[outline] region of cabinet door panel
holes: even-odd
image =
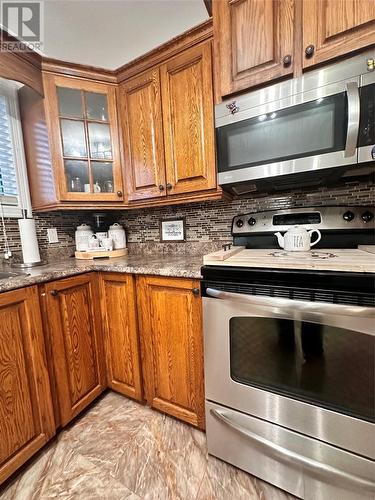
[[[53,344],[54,362],[61,420],[61,424],[65,425],[101,393],[105,387],[105,379],[103,363],[103,350],[100,326],[100,305],[95,275],[83,275],[46,284],[47,307],[49,315],[48,320],[50,335]]]
[[[284,64],[283,58],[288,55],[292,56],[293,52],[294,20],[294,0],[214,0],[213,7],[214,33],[219,41],[218,45],[221,85],[221,95],[225,95],[293,73],[293,63],[292,58],[288,64]]]
[[[144,375],[147,401],[153,407],[200,427],[204,427],[204,406],[203,373],[201,299],[192,293],[192,288],[199,288],[199,281],[183,279],[140,277],[137,288],[141,319],[141,339],[144,358]]]
[[[108,382],[109,387],[127,396],[140,400],[142,399],[142,393],[137,319],[135,297],[135,285],[133,276],[114,273],[106,273],[101,276],[101,289],[102,311],[105,333],[105,346]]]
[[[168,194],[176,194],[200,191],[216,187],[216,179],[214,145],[213,97],[212,86],[211,43],[207,42],[186,51],[182,54],[172,59],[161,67],[161,72],[163,107],[163,117],[165,144],[167,182],[170,186],[168,190]]]
[[[91,202],[95,201],[110,202],[120,202],[123,198],[123,185],[120,159],[119,130],[117,115],[116,87],[107,84],[45,73],[43,77],[44,82],[46,109],[46,117],[55,181],[58,190],[57,195],[59,201]],[[103,177],[93,176],[98,161],[105,161],[110,169],[110,174]],[[77,158],[85,158],[85,168],[81,175],[79,169],[66,168]],[[76,114],[80,118],[74,120],[74,108]]]
[[[47,368],[46,363],[42,327],[36,286],[2,294],[0,298],[0,453],[0,483],[29,458],[51,438],[55,431],[52,402]]]
[[[309,58],[304,55],[304,67],[308,67],[362,48],[375,43],[375,2],[371,0],[311,0],[303,2],[303,39],[304,49],[310,45],[314,45],[314,55]]]
[[[156,68],[123,84],[120,88],[120,92],[126,163],[125,167],[127,191],[129,201],[166,196],[165,183],[165,168],[160,89],[159,69]]]

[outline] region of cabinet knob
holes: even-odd
[[[117,195],[118,197],[122,197],[123,196],[123,192],[119,190],[118,192],[117,190]]]
[[[159,191],[161,192],[165,190],[163,189],[165,189],[163,185],[159,185]]]
[[[311,44],[312,45],[308,45],[305,49],[305,54],[307,58],[309,58],[313,56],[315,50],[315,46]]]
[[[166,186],[167,190],[171,190],[173,186],[171,185],[173,184],[167,183]]]
[[[287,55],[285,55],[283,59],[283,66],[285,67],[289,67],[291,64],[292,60],[292,56],[289,54]]]
[[[50,294],[54,297],[56,297],[58,295],[58,291],[55,289],[54,289],[50,291]]]
[[[200,289],[198,288],[193,288],[192,291],[193,295],[198,296],[200,295]]]

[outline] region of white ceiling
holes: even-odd
[[[111,69],[117,68],[209,18],[203,0],[44,0],[44,48],[43,52],[46,56],[63,60]]]

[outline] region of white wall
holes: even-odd
[[[44,0],[44,18],[45,40],[43,53],[49,57],[111,69],[115,69],[125,63],[141,55],[208,18],[203,0]]]

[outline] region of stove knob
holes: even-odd
[[[243,227],[244,223],[245,222],[241,219],[238,219],[236,222],[236,226],[239,228]]]
[[[256,223],[256,219],[252,217],[251,216],[248,220],[248,224],[251,226],[254,226]]]
[[[348,222],[352,221],[355,217],[355,214],[354,213],[350,211],[346,211],[343,215],[343,219]]]
[[[361,217],[362,219],[365,223],[369,222],[374,218],[374,214],[372,212],[368,211],[367,211],[363,213]]]

